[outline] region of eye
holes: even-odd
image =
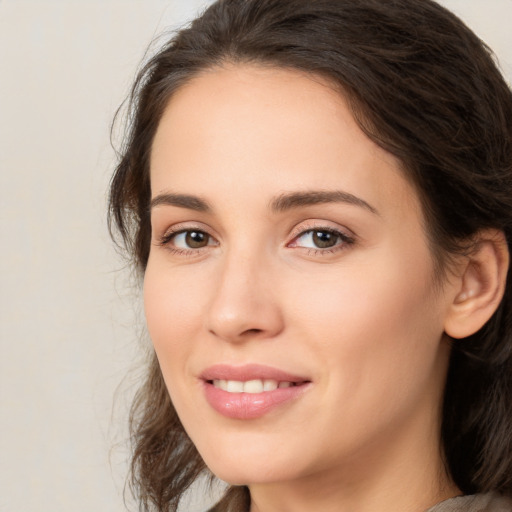
[[[191,229],[187,230],[182,230],[165,234],[160,241],[160,245],[165,245],[175,250],[182,251],[192,250],[204,248],[208,246],[218,245],[218,242],[214,238],[204,231],[196,229]]]
[[[343,244],[348,244],[353,243],[353,239],[346,235],[336,230],[324,228],[320,229],[316,228],[307,230],[296,236],[289,246],[294,247],[300,247],[312,249],[330,249],[335,248]]]
[[[210,237],[207,233],[200,231],[190,230],[175,234],[172,239],[175,246],[179,248],[190,248],[195,249],[208,246],[209,245]]]

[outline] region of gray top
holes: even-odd
[[[454,497],[437,504],[424,512],[512,512],[512,499],[492,493],[480,494]],[[206,512],[214,512],[217,510],[215,506]]]
[[[427,510],[426,512],[512,512],[512,499],[493,493],[488,493],[455,497],[444,501]]]

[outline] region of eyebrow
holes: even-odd
[[[379,215],[379,212],[372,206],[362,199],[350,193],[342,191],[323,191],[310,191],[292,192],[280,195],[270,202],[270,209],[276,213],[283,212],[292,209],[320,204],[331,203],[343,203],[357,206],[365,209],[374,214]],[[164,193],[158,195],[151,200],[150,209],[154,208],[161,205],[174,206],[201,212],[210,213],[212,210],[211,206],[203,199],[196,196],[186,194]]]
[[[152,209],[158,206],[163,205],[174,206],[202,212],[211,212],[212,209],[206,201],[196,196],[184,194],[165,193],[158,195],[151,200],[150,209]]]
[[[344,203],[361,207],[376,215],[379,215],[378,210],[362,199],[350,193],[342,191],[323,191],[315,191],[295,192],[283,194],[271,201],[270,208],[275,212],[282,212],[287,210],[301,207],[327,203]]]

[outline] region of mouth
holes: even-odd
[[[271,367],[259,365],[247,365],[238,367],[226,365],[216,365],[203,372],[200,377],[203,382],[203,387],[206,399],[210,406],[218,413],[228,418],[246,420],[260,418],[273,410],[295,401],[300,397],[311,387],[312,381],[304,377],[297,376]]]
[[[279,381],[272,379],[256,379],[245,381],[218,379],[205,381],[209,384],[213,385],[215,388],[220,389],[229,393],[244,393],[255,394],[274,391],[274,390],[288,388],[301,385],[307,383],[308,381],[301,382],[287,381]]]

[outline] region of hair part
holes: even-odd
[[[357,122],[368,137],[402,161],[405,176],[413,183],[421,200],[426,228],[438,275],[443,275],[453,255],[466,254],[479,231],[491,228],[503,231],[510,251],[512,242],[512,94],[496,66],[490,49],[452,13],[431,0],[220,0],[212,5],[188,27],[178,32],[140,71],[131,94],[129,131],[110,188],[109,224],[113,234],[116,230],[139,272],[144,273],[150,249],[151,226],[149,213],[151,145],[163,113],[173,93],[203,71],[227,64],[247,63],[299,70],[316,75],[336,85],[348,101]],[[512,274],[508,274],[505,295],[496,313],[479,332],[463,340],[454,340],[443,407],[442,437],[448,473],[465,494],[495,490],[512,496]],[[170,400],[155,356],[148,372],[147,380],[133,406],[131,419],[134,448],[131,480],[145,510],[176,511],[181,495],[206,467],[181,425]],[[233,504],[247,502],[247,492],[242,488],[232,488],[215,511],[234,510]]]

